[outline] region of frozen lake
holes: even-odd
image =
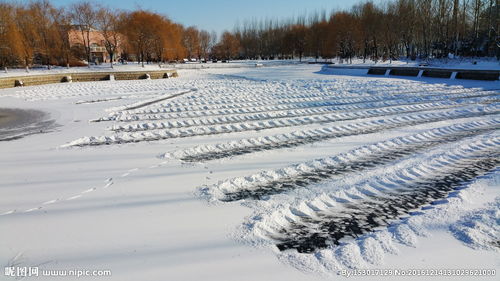
[[[162,80],[114,81],[57,84],[0,90],[0,140],[18,135],[10,131],[23,132],[22,137],[0,143],[0,262],[5,265],[61,269],[111,270],[113,276],[94,278],[105,280],[331,280],[346,269],[499,269],[498,238],[500,126],[500,83],[427,78],[367,77],[364,70],[326,70],[317,65],[296,64],[255,67],[196,69],[179,70],[180,78]],[[494,280],[489,275],[473,280]]]

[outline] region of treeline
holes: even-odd
[[[0,67],[13,66],[24,66],[28,67],[34,64],[53,65],[83,65],[83,61],[91,62],[92,44],[95,40],[95,32],[99,32],[99,48],[104,46],[112,62],[118,55],[122,59],[143,62],[165,62],[174,60],[178,61],[187,58],[204,58],[208,59],[217,43],[217,34],[198,29],[194,27],[186,27],[172,21],[165,16],[149,11],[142,10],[122,11],[103,6],[92,2],[80,2],[64,8],[57,8],[46,0],[32,1],[25,5],[14,3],[0,2]],[[71,44],[70,36],[76,36],[80,39],[78,44]]]
[[[500,56],[499,11],[498,0],[394,0],[377,5],[372,2],[366,2],[358,4],[348,11],[338,11],[327,14],[323,12],[297,18],[293,20],[281,21],[266,20],[246,22],[236,27],[233,34],[240,43],[241,47],[238,54],[232,55],[247,58],[286,58],[290,57],[301,58],[305,56],[320,58],[330,58],[337,57],[350,60],[354,57],[370,58],[374,60],[385,59],[393,59],[403,56],[410,58],[446,57],[450,55],[463,56]]]
[[[499,7],[498,0],[394,0],[380,4],[369,2],[357,4],[348,11],[319,12],[293,19],[277,21],[273,20],[249,21],[235,27],[232,32],[225,31],[217,41],[217,33],[184,26],[171,20],[165,16],[146,10],[121,11],[90,2],[80,2],[64,8],[55,7],[47,0],[38,0],[25,4],[0,2],[0,67],[15,66],[30,66],[34,64],[53,65],[82,65],[84,61],[90,62],[95,32],[98,31],[103,45],[112,61],[117,58],[142,62],[164,62],[195,58],[200,59],[284,59],[310,57],[326,59],[335,57],[350,60],[354,57],[376,60],[391,60],[404,56],[411,59],[450,56],[500,56]],[[70,36],[76,35],[82,40],[81,44],[71,44]]]

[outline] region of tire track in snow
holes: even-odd
[[[320,159],[312,162],[307,162],[271,172],[265,172],[251,177],[234,179],[216,186],[223,192],[214,192],[220,196],[219,200],[228,202],[246,199],[254,199],[259,200],[275,194],[285,192],[292,189],[303,188],[309,185],[314,184],[334,178],[388,164],[423,150],[431,148],[488,132],[494,131],[500,128],[500,119],[495,120],[473,122],[437,128],[413,135],[400,137],[355,149],[339,156]],[[238,182],[238,184],[228,187],[233,182]],[[211,192],[206,189],[207,194]]]
[[[344,209],[332,215],[330,209],[327,214],[319,213],[317,219],[305,217],[299,222],[295,222],[286,229],[279,231],[278,237],[273,237],[277,242],[277,247],[282,251],[295,248],[299,253],[310,253],[316,250],[334,245],[339,245],[341,240],[346,237],[351,237],[355,238],[372,231],[376,228],[389,225],[393,221],[437,200],[446,198],[450,192],[479,176],[485,175],[496,167],[500,162],[497,158],[499,154],[492,157],[485,155],[472,159],[455,171],[445,175],[440,175],[428,180],[410,185],[402,185],[399,192],[371,198],[352,204],[343,204]],[[310,231],[313,229],[320,229],[321,233]]]
[[[294,167],[298,170],[294,174],[276,178],[232,191],[227,190],[224,195],[220,200],[229,202],[245,199],[253,199],[260,200],[274,194],[285,192],[289,190],[306,187],[311,184],[315,184],[336,177],[340,177],[350,173],[361,172],[368,169],[388,164],[397,160],[411,155],[420,151],[444,144],[458,141],[464,138],[470,137],[488,132],[494,131],[500,128],[500,120],[489,122],[475,122],[439,128],[413,135],[393,139],[358,149],[339,156],[315,161],[312,163],[304,163]],[[283,174],[283,170],[274,174]]]
[[[122,96],[126,94],[127,99],[135,94],[139,94],[143,97],[149,95],[157,95],[171,90],[173,91],[184,86],[176,86],[173,84],[179,84],[183,85],[185,83],[172,83],[172,81],[158,80],[143,81],[135,80],[122,80],[120,81],[107,81],[91,82],[75,83],[55,84],[39,85],[35,88],[31,87],[26,87],[17,91],[13,94],[8,94],[11,96],[30,100],[34,101],[39,100],[45,100],[62,99],[82,97],[93,96],[104,96],[117,95]]]
[[[488,107],[472,107],[462,110],[456,110],[434,113],[426,113],[409,115],[352,124],[341,126],[336,126],[312,130],[307,130],[290,133],[264,137],[243,139],[238,141],[213,145],[202,145],[189,149],[162,154],[162,158],[177,158],[186,162],[199,162],[225,158],[257,152],[262,151],[294,147],[341,137],[373,133],[396,128],[440,121],[481,116],[494,115],[500,113],[495,105]]]
[[[276,111],[257,114],[230,115],[226,116],[197,118],[162,122],[157,122],[139,123],[123,125],[114,125],[111,130],[117,132],[133,132],[153,130],[191,127],[205,125],[217,125],[250,122],[255,122],[267,120],[274,120],[278,121],[290,118],[305,117],[328,116],[335,113],[339,114],[347,112],[351,114],[368,112],[373,115],[373,110],[390,110],[406,106],[423,105],[429,105],[430,103],[418,100],[413,101],[401,100],[394,102],[365,103],[363,106],[356,107],[350,106],[339,106],[293,110]],[[476,104],[481,103],[496,102],[500,101],[500,95],[494,94],[493,96],[469,98],[462,98],[457,100],[451,101],[447,98],[440,100],[442,104],[454,105]],[[433,105],[440,106],[435,103]]]
[[[322,116],[311,117],[293,118],[281,120],[275,120],[224,125],[212,126],[203,126],[184,129],[160,130],[141,132],[123,133],[118,135],[93,137],[84,137],[71,142],[61,147],[81,146],[91,146],[115,144],[148,141],[153,141],[174,138],[201,136],[259,130],[294,126],[326,123],[375,117],[395,115],[434,110],[456,108],[460,107],[460,104],[450,103],[431,103],[418,105],[394,107],[380,110],[367,110],[362,112],[346,113],[341,113]],[[491,104],[486,106],[480,106],[488,110],[495,109],[498,104]],[[484,115],[489,113],[481,113]]]
[[[383,93],[377,92],[377,95],[355,95],[349,96],[328,92],[324,92],[320,94],[308,94],[294,95],[288,92],[283,95],[271,95],[267,94],[252,95],[251,99],[247,100],[241,97],[245,93],[240,93],[232,95],[226,93],[210,96],[202,95],[196,96],[196,100],[187,102],[173,101],[167,104],[161,104],[157,107],[144,110],[139,110],[128,112],[120,112],[139,115],[143,114],[160,113],[175,113],[199,111],[210,115],[214,113],[216,115],[223,114],[225,110],[233,110],[245,113],[258,112],[266,112],[265,107],[270,107],[274,106],[283,107],[311,106],[332,105],[339,105],[356,104],[370,102],[385,101],[416,97],[425,98],[433,98],[445,95],[469,96],[471,97],[498,93],[498,90],[468,89],[458,89],[438,88],[440,89],[428,90],[434,94],[423,94],[424,89],[419,89],[419,91],[406,91],[403,93]]]
[[[186,107],[182,108],[162,108],[150,109],[142,111],[126,111],[115,114],[105,121],[129,122],[147,120],[159,120],[179,118],[195,118],[213,116],[237,115],[248,114],[265,113],[290,110],[303,110],[307,109],[326,110],[335,108],[338,110],[350,110],[368,108],[376,106],[384,106],[420,103],[427,101],[454,100],[460,99],[499,96],[498,92],[494,91],[483,91],[448,94],[443,93],[421,96],[410,95],[385,97],[375,96],[345,100],[341,98],[332,98],[322,99],[315,101],[296,101],[292,103],[282,103],[276,104],[276,101],[268,105],[256,104],[245,104],[239,103],[240,107],[224,107],[215,109],[210,107],[204,106],[201,108]]]
[[[496,169],[500,163],[500,137],[492,135],[487,135],[459,147],[451,152],[432,156],[429,160],[414,166],[397,169],[393,172],[372,178],[368,178],[353,187],[333,193],[326,193],[312,200],[307,200],[289,207],[283,207],[267,217],[259,219],[257,228],[259,234],[274,242],[281,251],[294,249],[302,253],[310,253],[339,244],[346,239],[352,239],[371,232],[381,227],[386,227],[401,218],[419,210],[423,210],[430,204],[444,204],[449,194],[465,186],[478,177],[483,176]]]

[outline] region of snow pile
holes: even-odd
[[[494,202],[490,204],[485,208],[473,211],[463,217],[457,222],[450,226],[450,230],[456,238],[471,248],[498,251],[500,250],[500,197],[496,197]]]

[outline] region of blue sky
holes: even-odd
[[[133,9],[138,7],[158,12],[167,16],[175,21],[187,26],[195,25],[199,28],[209,30],[214,30],[218,32],[225,30],[232,30],[236,22],[242,23],[246,20],[254,18],[258,19],[265,18],[285,18],[302,15],[305,13],[310,13],[317,10],[349,9],[352,5],[360,2],[362,0],[249,0],[245,1],[229,0],[144,0],[107,0],[105,1],[93,1],[106,5],[123,9]],[[65,6],[78,0],[52,0],[51,2],[57,6]],[[374,2],[380,2],[380,0],[374,0]]]

